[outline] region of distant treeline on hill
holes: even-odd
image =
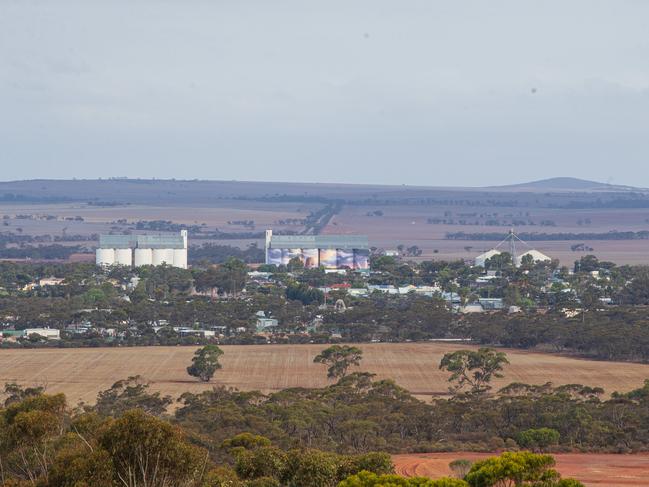
[[[641,231],[637,232],[629,231],[611,231],[600,233],[520,233],[516,235],[523,240],[530,241],[559,241],[582,240],[644,240],[649,239],[649,231]],[[503,239],[503,232],[474,233],[453,232],[447,233],[445,239],[452,240],[498,241]]]
[[[616,208],[649,208],[649,197],[643,194],[632,193],[626,198],[617,198],[609,200],[604,200],[598,199],[594,201],[572,201],[566,204],[556,206],[557,208],[570,209],[584,209],[593,208],[597,209]]]
[[[215,227],[215,230],[210,232],[191,233],[191,239],[206,239],[229,240],[240,240],[259,239],[263,239],[266,233],[253,231],[247,232],[224,232]]]
[[[135,227],[137,230],[150,231],[156,231],[160,232],[164,231],[175,232],[179,232],[182,230],[187,230],[191,234],[201,232],[202,228],[201,225],[190,225],[175,223],[169,220],[141,220],[136,222]]]
[[[56,203],[78,201],[77,199],[61,196],[39,196],[19,194],[9,193],[4,194],[0,195],[0,201],[7,203],[15,202],[18,203],[30,202],[31,203]]]
[[[89,252],[86,248],[77,245],[73,246],[68,246],[57,244],[51,245],[27,246],[7,248],[0,248],[0,258],[5,259],[22,259],[45,260],[68,260],[72,254]]]

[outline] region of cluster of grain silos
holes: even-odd
[[[273,235],[272,230],[267,230],[265,247],[266,253],[265,263],[280,266],[289,264],[291,260],[296,258],[300,260],[305,268],[348,269],[363,272],[369,272],[369,262],[370,250],[367,236],[357,235]]]
[[[137,267],[141,266],[152,265],[153,261],[152,256],[153,250],[149,248],[136,248],[134,251],[134,265]]]
[[[167,265],[182,268],[187,268],[187,230],[182,230],[179,235],[100,235],[100,245],[96,252],[96,264],[102,266],[109,266],[118,265],[132,267],[130,266]]]

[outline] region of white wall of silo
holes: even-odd
[[[175,265],[174,264],[174,249],[153,249],[152,254],[152,265],[157,266],[164,264],[171,266]]]
[[[110,249],[98,248],[96,251],[96,265],[103,266],[110,266],[115,264],[115,249]]]
[[[182,249],[173,249],[173,265],[180,268],[187,269],[187,249],[186,248]]]
[[[136,248],[134,251],[134,265],[137,267],[149,265],[152,265],[153,257],[153,253],[152,249],[146,248]]]
[[[132,251],[129,247],[125,249],[115,249],[115,264],[125,266],[131,267],[133,262],[132,259]]]

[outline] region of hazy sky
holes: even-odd
[[[48,178],[143,177],[450,185],[490,185],[559,176],[574,176],[621,184],[649,186],[649,0],[433,1],[396,0],[292,1],[0,0],[0,179]]]

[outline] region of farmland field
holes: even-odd
[[[421,259],[449,260],[473,258],[477,255],[496,246],[502,240],[494,241],[453,240],[445,238],[447,233],[463,232],[468,234],[481,233],[498,233],[505,237],[512,225],[486,225],[458,224],[464,211],[455,207],[399,205],[347,206],[331,220],[324,233],[354,233],[367,234],[372,245],[379,248],[394,249],[398,244],[417,245],[422,251]],[[587,209],[577,210],[538,208],[531,208],[522,219],[537,222],[534,226],[516,226],[516,232],[545,233],[606,233],[613,230],[637,232],[648,229],[649,209]],[[649,243],[645,240],[581,240],[528,241],[529,246],[561,261],[562,265],[570,265],[586,253],[592,253],[602,260],[612,261],[618,264],[641,264],[649,261]],[[521,210],[504,207],[469,210],[473,214],[497,214],[501,220],[508,220],[502,216],[512,213],[518,214]],[[445,219],[445,213],[455,220],[456,224],[428,224],[429,218]],[[571,245],[584,243],[594,250],[586,252],[571,251]],[[555,226],[539,226],[540,221],[552,221]],[[374,211],[382,212],[381,216],[367,216]],[[480,219],[467,217],[468,221]],[[519,250],[527,250],[522,244]]]
[[[213,242],[244,247],[251,243],[261,244],[259,236],[264,229],[296,233],[307,230],[301,222],[311,213],[316,213],[330,204],[337,204],[336,213],[324,228],[318,230],[323,233],[366,234],[372,247],[391,249],[402,243],[405,247],[416,245],[423,251],[419,259],[470,259],[499,242],[446,239],[446,233],[492,234],[505,236],[512,226],[520,233],[570,233],[572,240],[533,241],[530,245],[569,266],[586,253],[621,264],[642,264],[649,261],[649,246],[646,240],[619,240],[601,239],[609,232],[640,232],[649,229],[649,192],[574,182],[567,186],[550,181],[540,184],[495,188],[447,188],[395,186],[218,181],[130,180],[115,179],[111,180],[55,180],[0,182],[0,214],[4,233],[38,236],[89,235],[108,232],[120,233],[133,231],[135,221],[167,220],[177,224],[201,226],[205,230],[229,233],[254,232],[257,237],[234,240],[229,237],[215,237]],[[205,239],[189,238],[193,245],[205,243]],[[85,243],[89,250],[97,244],[96,239]],[[584,250],[571,250],[573,246],[581,244]],[[241,221],[253,221],[252,225],[242,226]],[[590,241],[582,234],[596,234]]]
[[[79,203],[43,204],[0,204],[0,215],[8,215],[4,231],[11,231],[20,228],[20,233],[27,235],[49,234],[53,235],[72,234],[87,235],[95,233],[107,233],[111,231],[128,231],[129,227],[121,224],[118,220],[125,220],[131,223],[141,220],[167,220],[186,225],[205,225],[207,229],[213,231],[215,227],[222,231],[230,232],[254,231],[259,232],[271,227],[281,229],[294,229],[293,227],[278,225],[279,220],[304,218],[311,210],[318,209],[321,205],[276,202],[272,205],[246,201],[230,201],[227,205],[217,202],[208,206],[179,206],[127,205],[112,207],[100,207]],[[255,222],[250,229],[228,222],[246,220]],[[33,215],[34,219],[18,219],[15,215]],[[84,220],[70,221],[64,218],[80,217]],[[46,219],[47,215],[56,217],[56,219]]]
[[[195,347],[160,347],[0,350],[0,384],[15,381],[24,385],[44,385],[49,392],[65,392],[72,405],[81,400],[88,403],[94,402],[97,392],[108,388],[116,381],[134,375],[140,375],[152,383],[152,388],[175,397],[187,391],[199,392],[215,385],[223,385],[244,390],[260,390],[267,393],[290,387],[320,387],[327,384],[325,366],[312,363],[313,358],[325,345],[235,345],[222,347],[225,353],[222,359],[223,367],[210,384],[199,383],[188,375],[185,370],[194,352]],[[556,384],[577,383],[602,387],[609,393],[613,391],[627,391],[640,386],[649,375],[649,365],[585,360],[555,355],[506,350],[511,363],[505,370],[505,378],[496,382],[497,388],[513,381],[540,384],[550,381]],[[447,393],[447,374],[437,369],[442,354],[462,347],[452,344],[428,343],[404,343],[400,344],[361,344],[364,354],[362,370],[376,373],[379,378],[391,378],[421,399],[426,399]]]
[[[639,487],[648,485],[647,476],[649,469],[649,454],[570,454],[554,454],[557,463],[556,468],[564,477],[573,477],[590,487]],[[443,476],[450,476],[451,472],[448,466],[449,462],[460,458],[474,461],[482,459],[493,455],[484,453],[462,452],[453,453],[431,453],[400,455],[394,455],[393,459],[397,473],[408,477],[417,476],[436,478]]]

